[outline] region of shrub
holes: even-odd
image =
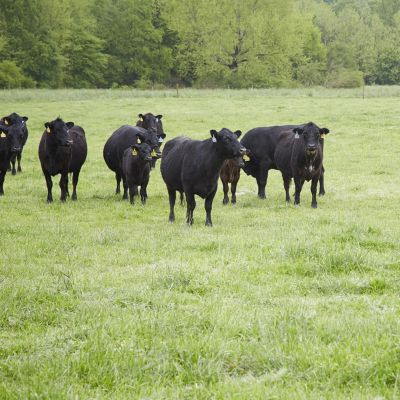
[[[18,88],[22,87],[24,88],[31,87],[35,87],[35,82],[30,78],[25,76],[22,72],[20,68],[12,61],[2,61],[0,64],[0,88],[5,89],[14,88]]]
[[[337,71],[332,72],[328,77],[327,81],[326,86],[332,88],[354,88],[361,87],[364,82],[363,77],[363,73],[360,71],[350,70],[346,69],[342,69]]]

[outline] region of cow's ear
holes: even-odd
[[[28,117],[27,116],[23,116],[22,119],[25,123],[28,119]]]
[[[165,133],[160,133],[162,134],[158,134],[159,137],[163,139],[165,139],[166,135]]]
[[[144,119],[144,115],[140,113],[139,115],[138,113],[138,117],[142,119],[143,121]]]
[[[321,128],[320,130],[320,134],[323,135],[328,134],[330,132],[328,128]]]
[[[302,133],[304,132],[303,128],[297,127],[296,126],[293,130],[294,133],[298,135],[304,134]]]
[[[74,122],[66,122],[66,124],[64,125],[66,125],[68,129],[70,129],[74,126]]]
[[[234,133],[237,137],[238,139],[241,135],[243,133],[239,130],[235,131]]]
[[[217,140],[218,132],[216,130],[212,129],[211,131],[210,129],[210,134],[213,142],[216,142]]]
[[[0,125],[0,132],[2,137],[5,137],[8,133],[8,127],[3,125]]]
[[[8,126],[12,124],[12,122],[8,117],[4,117],[3,120],[5,125]]]
[[[143,134],[139,133],[137,133],[136,136],[136,140],[138,144],[143,143],[144,143],[146,138],[145,137]]]
[[[157,115],[155,118],[159,120],[161,120],[163,116],[161,115]]]
[[[50,122],[46,122],[44,125],[46,129],[46,131],[49,135],[51,132],[51,124]]]

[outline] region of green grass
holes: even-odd
[[[5,177],[5,196],[0,199],[0,399],[132,399],[349,399],[400,398],[400,252],[399,244],[400,88],[367,88],[364,100],[361,90],[340,91],[320,89],[289,90],[203,91],[186,90],[149,92],[129,91],[47,90],[1,91],[0,107],[4,115],[14,111],[29,116],[30,135],[24,151],[21,175]],[[241,173],[237,206],[222,206],[221,184],[213,208],[214,228],[206,228],[203,202],[198,198],[194,226],[188,229],[184,222],[185,210],[177,206],[175,225],[168,224],[168,197],[158,166],[150,177],[148,205],[132,207],[114,194],[116,180],[103,161],[102,148],[109,135],[123,123],[135,123],[138,112],[162,113],[167,138],[182,134],[200,139],[209,137],[209,130],[224,127],[245,132],[251,127],[312,121],[331,130],[325,141],[326,196],[318,199],[318,210],[311,209],[310,184],[304,186],[301,206],[285,205],[282,179],[277,171],[270,172],[266,201],[257,200],[255,180]],[[78,202],[59,203],[58,176],[54,182],[54,204],[46,204],[46,187],[36,152],[44,123],[59,116],[86,128],[89,152],[78,187]]]

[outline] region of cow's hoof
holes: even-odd
[[[320,191],[319,196],[324,196],[325,194],[325,192],[321,192]]]
[[[50,204],[54,201],[51,199],[47,199],[47,203]]]
[[[16,171],[14,169],[12,172],[13,177],[14,176],[16,175]]]
[[[318,208],[317,207],[317,204],[313,204],[310,206],[314,209]]]
[[[77,200],[77,196],[73,194],[71,198],[74,202],[75,201]]]

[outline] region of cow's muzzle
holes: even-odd
[[[73,143],[73,141],[71,140],[66,140],[68,141],[64,141],[60,143],[60,146],[65,147],[71,147]]]
[[[20,153],[21,151],[21,147],[12,147],[11,151],[14,153]]]
[[[317,146],[313,145],[308,145],[310,146],[307,146],[306,152],[308,156],[315,156],[315,155],[317,151]]]
[[[153,159],[157,159],[161,158],[162,154],[160,151],[153,150],[151,154],[151,156]]]

